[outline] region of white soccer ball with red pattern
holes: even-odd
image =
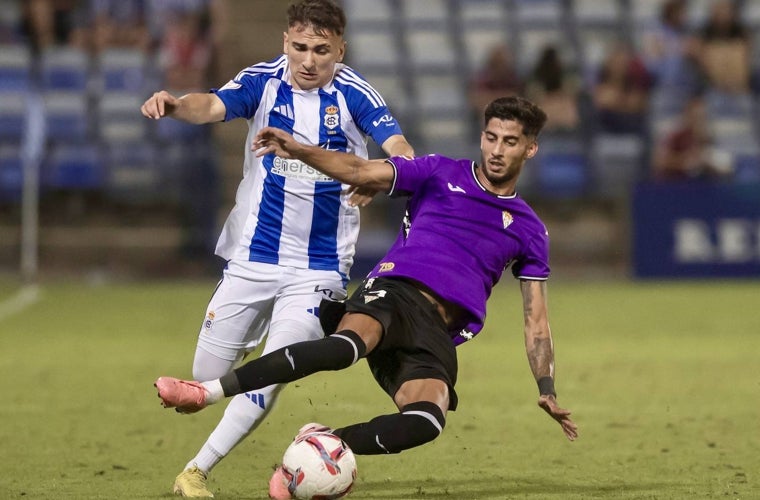
[[[325,431],[308,434],[293,442],[287,449],[283,457],[282,466],[283,473],[288,481],[288,489],[293,497],[300,500],[332,500],[341,498],[348,494],[352,487],[357,473],[355,456],[348,446],[338,437]]]

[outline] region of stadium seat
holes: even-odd
[[[667,0],[636,0],[631,2],[630,9],[630,18],[634,29],[638,29],[640,27],[650,27],[655,25],[659,20],[662,7]]]
[[[602,26],[620,28],[622,27],[624,13],[619,2],[614,0],[612,1],[601,2],[597,0],[573,0],[572,9],[574,17],[580,29],[593,26]]]
[[[438,113],[455,114],[465,119],[468,110],[465,92],[463,88],[463,83],[458,74],[421,74],[415,79],[416,91],[416,109],[425,114],[433,114]]]
[[[201,125],[193,124],[182,121],[169,118],[160,120],[155,123],[156,138],[163,142],[191,142],[210,134],[210,130],[208,125]]]
[[[395,71],[400,65],[399,54],[396,43],[396,37],[392,31],[368,31],[355,32],[349,36],[350,42],[347,49],[347,57],[351,62],[356,61],[356,65],[362,73],[367,70],[374,70]]]
[[[734,158],[734,178],[737,183],[760,183],[760,154],[755,154],[753,155],[739,155]]]
[[[356,32],[367,25],[387,25],[394,16],[394,7],[391,6],[391,0],[344,0],[343,3],[345,13],[350,22],[351,30]]]
[[[40,70],[42,86],[47,90],[56,90],[87,91],[90,77],[90,57],[82,50],[74,47],[54,46],[43,51],[40,58]]]
[[[109,145],[106,153],[108,168],[108,177],[106,183],[106,192],[109,199],[129,204],[141,204],[161,201],[166,195],[161,169],[163,158],[160,162],[158,152],[154,144],[141,141],[132,143],[126,142]]]
[[[104,50],[98,57],[96,66],[102,92],[122,91],[141,92],[145,86],[145,77],[147,69],[147,57],[143,51],[136,49],[113,48]]]
[[[588,162],[582,153],[562,152],[551,152],[539,156],[536,172],[537,176],[536,181],[539,195],[546,198],[555,199],[576,199],[581,197],[586,193],[589,182]]]
[[[590,150],[593,190],[596,195],[608,199],[628,196],[636,182],[643,177],[643,173],[645,166],[645,144],[639,136],[631,134],[598,134],[592,139]]]
[[[450,9],[447,0],[416,0],[412,1],[400,1],[402,9],[402,17],[407,26],[414,28],[424,28],[431,29],[442,28],[446,26],[450,13]]]
[[[0,91],[20,91],[29,89],[32,85],[32,75],[33,61],[30,49],[23,45],[3,45],[0,49]]]
[[[27,94],[22,91],[4,91],[0,93],[0,142],[20,142],[24,134],[25,119],[26,113],[26,100]]]
[[[515,21],[521,27],[559,27],[563,21],[564,11],[561,0],[514,0]]]
[[[510,48],[513,44],[503,24],[495,23],[490,25],[486,23],[481,25],[475,25],[471,26],[467,25],[463,26],[462,36],[464,48],[464,54],[469,72],[474,73],[483,67],[489,52],[493,47],[505,45]]]
[[[68,140],[83,141],[89,136],[91,117],[86,96],[82,92],[62,91],[48,91],[43,94],[45,109],[45,120],[48,139],[55,141],[64,141]]]
[[[100,138],[107,142],[131,142],[141,140],[146,136],[149,120],[142,116],[140,109],[143,102],[143,95],[126,92],[109,92],[100,96],[97,106],[98,128]]]
[[[94,143],[67,143],[55,143],[50,149],[43,165],[42,183],[45,187],[56,190],[94,190],[99,189],[104,185],[105,171],[102,155],[98,145]]]
[[[413,71],[432,71],[445,70],[450,71],[455,67],[456,61],[456,55],[454,43],[451,33],[447,30],[414,30],[407,35],[408,52]]]
[[[20,150],[17,146],[7,144],[0,147],[0,202],[5,203],[14,203],[20,200],[23,187],[23,163]]]

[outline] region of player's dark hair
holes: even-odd
[[[297,25],[311,26],[317,34],[324,36],[325,32],[331,32],[338,36],[342,36],[344,32],[346,24],[346,17],[344,12],[340,6],[332,0],[302,0],[290,5],[287,10],[288,22],[288,27],[293,27]]]
[[[485,110],[484,121],[484,125],[487,125],[492,118],[515,121],[521,124],[525,135],[537,137],[547,120],[547,115],[543,110],[531,101],[522,97],[516,96],[498,98],[490,103]]]

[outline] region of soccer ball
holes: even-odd
[[[352,487],[357,473],[355,456],[348,446],[338,437],[330,433],[324,432],[316,432],[305,435],[294,441],[287,449],[284,454],[282,464],[282,470],[288,482],[288,489],[293,496],[300,500],[329,500],[341,498],[348,494]]]

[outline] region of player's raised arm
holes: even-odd
[[[538,405],[560,424],[567,438],[571,440],[577,439],[578,433],[577,425],[570,419],[570,411],[560,408],[556,401],[556,393],[554,387],[554,354],[552,338],[548,320],[547,286],[546,281],[538,280],[528,280],[522,279],[520,283],[523,300],[524,326],[526,352],[531,369],[539,387],[540,395]]]
[[[222,121],[225,117],[226,108],[223,102],[215,93],[190,93],[178,98],[163,90],[153,94],[141,107],[141,111],[144,116],[157,120],[166,117],[170,117],[195,124],[202,124]]]
[[[300,160],[314,168],[339,181],[350,185],[366,187],[378,191],[388,192],[392,186],[394,175],[394,168],[384,160],[367,160],[352,154],[334,151],[329,151],[316,146],[311,146],[300,143],[291,135],[284,131],[273,127],[266,127],[259,131],[253,143],[252,148],[259,157],[272,153],[280,157]]]

